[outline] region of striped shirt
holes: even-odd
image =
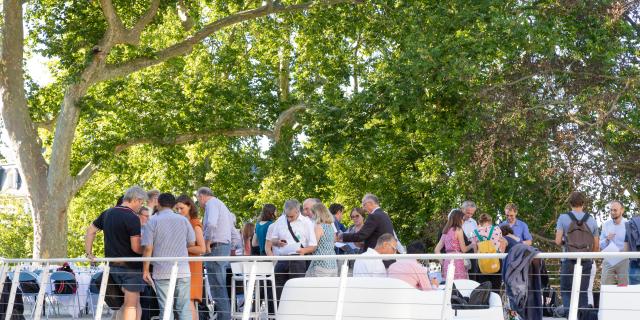
[[[195,233],[188,219],[166,208],[161,210],[151,217],[145,226],[142,238],[142,246],[153,245],[152,257],[188,257],[188,253],[187,246],[195,244]],[[173,262],[152,262],[153,266],[153,279],[169,279]],[[182,261],[178,263],[178,278],[185,278],[190,277],[190,269],[187,261]]]

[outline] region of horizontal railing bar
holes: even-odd
[[[453,253],[451,254],[405,254],[371,255],[310,255],[302,256],[298,255],[280,256],[211,256],[189,257],[148,257],[97,258],[93,260],[86,258],[64,258],[42,259],[10,259],[0,258],[0,261],[7,263],[24,263],[79,262],[83,263],[90,262],[139,262],[143,261],[160,262],[191,261],[235,261],[239,262],[246,261],[286,261],[309,260],[331,260],[340,259],[345,260],[364,259],[381,259],[385,260],[404,259],[420,259],[425,260],[448,259],[481,259],[494,258],[503,259],[508,255],[505,253],[485,254],[477,253]],[[552,259],[575,259],[579,258],[588,259],[615,258],[631,258],[640,259],[640,252],[543,252],[536,254],[535,258]]]

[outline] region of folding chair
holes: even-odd
[[[50,275],[51,294],[49,295],[52,305],[55,304],[56,306],[56,311],[57,315],[60,315],[60,298],[71,298],[73,302],[73,308],[71,314],[74,319],[79,315],[80,311],[79,301],[78,297],[77,292],[71,293],[60,293],[56,292],[56,282],[66,282],[74,284],[77,291],[77,281],[75,277],[72,273],[64,271],[55,271]]]
[[[35,273],[28,271],[24,270],[19,273],[19,281],[20,289],[22,290],[23,300],[25,304],[29,303],[32,304],[31,311],[31,316],[33,318],[37,302],[37,299],[40,288],[38,278]]]

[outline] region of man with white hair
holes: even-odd
[[[235,217],[221,200],[214,196],[210,188],[206,187],[202,187],[197,190],[196,197],[200,206],[204,209],[203,226],[203,232],[205,243],[206,256],[229,256],[231,251],[233,221],[235,221]],[[207,261],[205,264],[210,285],[212,295],[214,299],[218,316],[218,320],[231,320],[230,302],[226,287],[226,272],[228,261]]]
[[[362,198],[362,206],[369,214],[363,226],[358,232],[352,233],[345,233],[339,234],[339,240],[343,242],[364,242],[366,247],[371,249],[375,248],[379,237],[385,233],[395,234],[393,226],[388,214],[381,209],[379,201],[375,195],[368,193]]]
[[[141,241],[141,223],[137,214],[147,199],[147,192],[138,186],[134,186],[125,191],[122,204],[102,212],[87,228],[85,239],[85,254],[90,259],[94,259],[92,248],[95,237],[98,231],[104,231],[104,250],[106,258],[141,257],[142,252]],[[131,320],[140,319],[141,309],[139,298],[146,285],[143,279],[142,262],[112,262],[110,272],[115,283],[119,285],[124,293],[124,302],[119,312],[123,320]]]
[[[462,229],[468,239],[472,238],[474,234],[474,230],[478,229],[478,225],[475,219],[472,218],[477,209],[475,202],[467,200],[462,203],[461,208],[464,214]]]

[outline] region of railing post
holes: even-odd
[[[336,313],[335,320],[342,320],[343,314],[344,304],[344,300],[346,292],[346,285],[348,273],[348,259],[345,259],[341,267],[339,287],[337,302]]]
[[[441,318],[443,320],[447,320],[451,319],[451,302],[452,290],[455,272],[455,268],[454,259],[451,259],[448,268],[446,276],[444,298],[443,298]]]
[[[567,320],[577,320],[578,311],[579,305],[579,301],[580,291],[582,276],[582,269],[581,258],[577,258],[574,268],[572,287],[571,294],[569,315]]]
[[[39,290],[38,295],[36,301],[36,305],[33,316],[33,320],[40,320],[44,304],[44,300],[46,291],[46,285],[48,284],[49,272],[49,266],[48,262],[43,269],[42,273],[40,275],[40,279]]]
[[[17,287],[19,283],[19,278],[21,265],[20,264],[16,264],[10,292],[9,301],[7,306],[5,320],[10,320],[11,318],[14,305],[17,288]]]
[[[2,265],[0,273],[0,292],[3,292],[5,282],[7,274],[7,272],[9,269],[9,264],[7,263],[3,260],[2,263]]]
[[[178,261],[175,261],[172,267],[171,272],[168,291],[165,303],[165,307],[163,313],[163,320],[169,320],[173,312],[173,302],[175,293],[175,289],[177,281],[178,267]]]
[[[102,319],[103,308],[105,303],[104,301],[108,284],[109,275],[110,271],[109,261],[104,264],[103,270],[100,288],[96,309],[95,308],[94,320],[98,320]]]
[[[248,284],[245,288],[245,297],[243,313],[242,320],[249,320],[252,306],[253,302],[253,296],[255,287],[257,267],[257,261],[253,261],[250,271]],[[245,273],[244,266],[245,264],[243,262],[242,266],[243,274],[243,278]],[[231,297],[231,299],[235,299],[235,297]],[[261,310],[256,310],[257,313]]]

